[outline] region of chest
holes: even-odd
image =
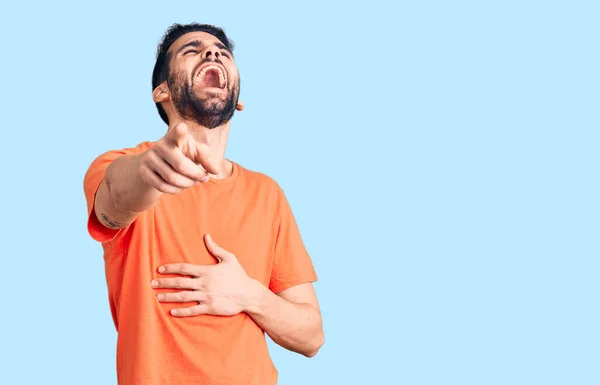
[[[259,198],[248,199],[238,196],[205,193],[195,194],[164,195],[154,209],[148,224],[152,240],[154,259],[157,265],[182,262],[201,265],[215,264],[217,259],[209,253],[203,237],[208,233],[222,247],[234,254],[249,276],[266,284],[270,275],[276,231],[276,218],[269,206],[269,202]]]

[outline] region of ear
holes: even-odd
[[[169,99],[170,98],[170,94],[166,81],[158,85],[154,90],[152,94],[153,101],[156,103],[159,103]]]
[[[236,108],[236,110],[241,111],[244,109],[244,103],[242,102],[238,102]]]

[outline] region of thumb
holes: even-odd
[[[173,140],[177,147],[178,147],[182,146],[187,135],[189,130],[187,124],[182,122],[173,127],[174,128],[169,131],[170,138]]]
[[[236,257],[230,252],[226,250],[217,244],[208,233],[205,237],[205,242],[209,251],[220,263],[232,261],[236,260]]]
[[[195,141],[196,145],[195,148],[195,153],[192,159],[196,164],[200,164],[208,173],[218,174],[220,170],[216,165],[212,157],[210,149],[207,144],[201,142]]]

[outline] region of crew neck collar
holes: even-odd
[[[238,176],[240,171],[239,169],[240,167],[237,163],[230,160],[229,160],[232,164],[232,173],[228,177],[219,179],[213,178],[211,177],[208,182],[205,182],[207,185],[217,187],[226,186],[231,184],[234,183]]]

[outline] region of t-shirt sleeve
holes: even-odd
[[[269,285],[269,289],[275,293],[278,293],[291,287],[304,283],[313,282],[317,281],[317,276],[311,259],[306,249],[300,234],[300,232],[290,206],[282,191],[280,195],[279,222],[277,234],[275,242],[273,263]]]
[[[96,241],[104,243],[112,240],[124,229],[111,229],[106,227],[98,220],[94,211],[94,204],[97,191],[105,176],[106,171],[109,165],[119,156],[136,153],[142,151],[142,145],[137,146],[139,147],[109,151],[97,157],[91,164],[84,177],[84,191],[87,204],[87,227],[89,235]]]

